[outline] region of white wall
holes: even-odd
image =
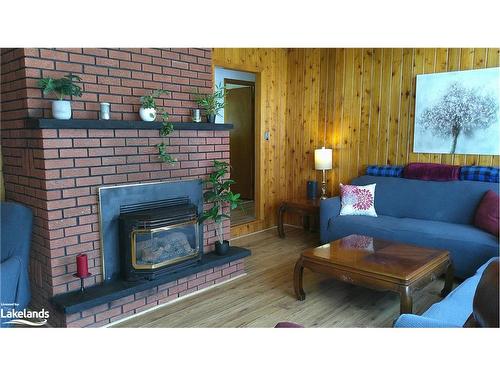
[[[256,78],[255,74],[251,73],[233,70],[223,68],[219,67],[215,67],[215,83],[218,87],[224,84],[224,79],[226,78],[246,81],[255,82]],[[224,109],[221,109],[216,119],[216,123],[224,123]]]

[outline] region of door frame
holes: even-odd
[[[256,118],[255,113],[255,101],[256,103],[255,96],[256,95],[255,88],[255,82],[251,81],[240,80],[229,78],[224,78],[224,85],[228,84],[226,83],[240,85],[246,87],[251,87],[252,91],[252,104],[253,110],[251,118],[252,124],[253,130],[252,128],[254,138],[252,167],[253,171],[252,181],[253,187],[252,186],[254,206],[257,206],[256,201],[256,194],[257,190],[256,181],[256,158],[255,156],[257,152],[256,149],[255,144],[256,126],[255,122]],[[245,222],[245,223],[254,221],[255,219],[253,219]],[[254,211],[254,215],[256,218],[256,214]]]
[[[254,117],[255,135],[254,139],[255,143],[254,155],[255,159],[254,160],[255,166],[254,170],[255,200],[255,219],[235,226],[231,226],[231,236],[235,233],[239,233],[241,229],[257,224],[263,221],[264,210],[262,196],[263,193],[261,176],[264,171],[264,167],[262,163],[262,141],[263,135],[261,114],[262,100],[261,88],[262,80],[262,71],[258,67],[251,65],[246,65],[224,62],[222,63],[212,63],[212,71],[215,82],[215,68],[217,67],[251,73],[255,74],[254,110]]]

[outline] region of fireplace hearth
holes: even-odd
[[[191,265],[201,260],[202,250],[199,241],[199,229],[197,207],[186,198],[175,198],[158,201],[121,206],[119,220],[120,250],[121,254],[121,273],[123,278],[128,281],[134,281],[142,279],[153,280],[157,277]]]

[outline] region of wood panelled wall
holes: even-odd
[[[257,161],[256,166],[259,170],[260,178],[256,180],[256,192],[258,196],[256,202],[256,210],[259,220],[231,228],[231,236],[233,237],[267,228],[276,224],[276,208],[278,204],[285,196],[285,187],[286,179],[285,162],[287,158],[287,150],[285,140],[287,109],[287,65],[288,51],[284,49],[223,49],[215,48],[212,55],[214,65],[228,68],[256,73],[256,97],[260,97],[260,102],[256,102],[256,147]],[[270,131],[270,139],[265,142],[264,137],[264,131]]]
[[[495,67],[499,66],[499,49],[486,48],[440,49],[369,49],[294,49],[289,51],[288,62],[286,137],[287,152],[286,165],[286,198],[304,197],[307,179],[320,179],[320,174],[313,170],[313,150],[324,145],[334,148],[334,170],[329,172],[329,192],[338,193],[339,182],[347,183],[353,178],[364,173],[367,164],[405,164],[409,162],[430,162],[462,165],[466,164],[499,165],[499,156],[430,154],[413,154],[413,138],[416,74]]]

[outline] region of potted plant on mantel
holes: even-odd
[[[214,160],[214,171],[210,174],[205,182],[208,186],[208,190],[204,194],[204,202],[213,206],[205,211],[199,220],[201,224],[206,220],[213,220],[215,226],[215,230],[217,238],[215,245],[215,252],[219,255],[223,255],[227,253],[229,249],[229,241],[223,239],[223,222],[230,217],[226,212],[230,209],[234,209],[238,207],[240,202],[240,194],[234,193],[230,190],[230,186],[236,182],[233,180],[224,178],[228,173],[230,166],[228,163]]]
[[[49,78],[43,78],[38,80],[38,87],[43,90],[43,94],[47,95],[54,92],[58,99],[53,101],[52,102],[52,114],[55,119],[64,120],[68,120],[72,118],[71,101],[64,100],[65,97],[70,96],[82,97],[82,89],[74,81],[80,82],[81,78],[73,74],[69,74],[59,79]]]
[[[152,91],[150,95],[141,96],[140,101],[141,103],[141,107],[139,111],[140,118],[144,121],[152,122],[156,119],[158,107],[156,103],[156,99],[162,95],[168,93],[168,91],[163,89],[159,89]],[[165,121],[165,115],[169,118],[165,111],[160,113]]]
[[[215,123],[215,119],[219,112],[225,105],[225,99],[227,95],[227,90],[224,85],[218,86],[216,85],[214,93],[204,94],[195,93],[195,101],[201,108],[205,110],[207,117],[207,123]]]

